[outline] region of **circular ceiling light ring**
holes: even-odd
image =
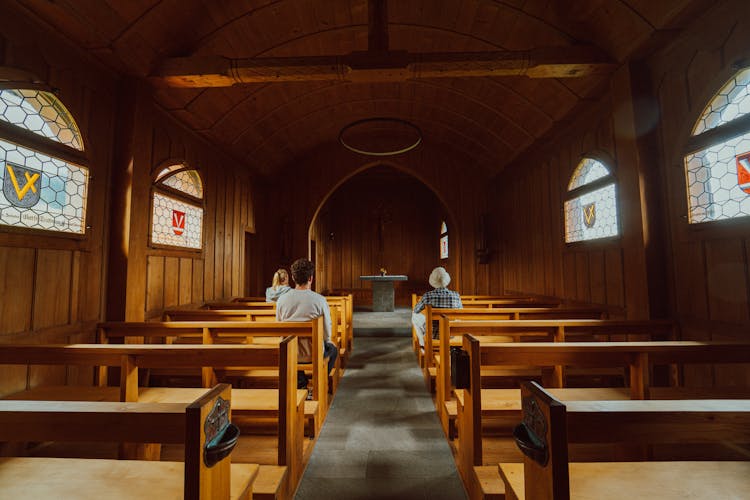
[[[349,124],[342,128],[338,137],[340,143],[346,148],[356,153],[369,156],[391,156],[405,153],[414,149],[422,142],[422,133],[419,127],[412,123],[402,119],[390,117],[374,117],[356,121]],[[403,148],[386,151],[370,151],[353,146],[345,141],[344,136],[347,131],[359,126],[373,123],[394,124],[408,128],[416,133],[416,140],[412,143]]]

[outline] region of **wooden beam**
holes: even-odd
[[[369,0],[368,5],[368,47],[369,51],[388,51],[389,43],[387,5],[387,0]]]
[[[599,51],[589,46],[574,47],[555,47],[516,52],[510,51],[440,53],[410,54],[406,52],[357,52],[342,56],[327,56],[239,59],[231,59],[218,56],[208,56],[166,59],[151,77],[153,81],[173,87],[224,87],[242,83],[255,83],[308,81],[390,82],[424,78],[444,78],[526,76],[530,78],[571,78],[611,73],[616,66]]]

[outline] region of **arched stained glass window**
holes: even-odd
[[[619,232],[616,185],[610,169],[598,160],[591,158],[584,158],[575,169],[568,185],[568,193],[564,208],[565,216],[565,241],[569,243],[617,236]]]
[[[694,127],[685,160],[686,182],[689,214],[688,219],[690,224],[750,216],[750,67],[740,71],[726,83],[706,107]]]
[[[449,255],[448,234],[448,229],[446,224],[444,221],[441,223],[440,234],[440,259],[448,259]]]
[[[54,94],[45,91],[28,89],[0,89],[0,120],[35,133],[41,136],[66,145],[79,151],[83,151],[83,142],[78,128],[73,118],[61,101]]]
[[[16,88],[0,88],[0,156],[0,176],[2,183],[0,194],[0,225],[74,234],[84,234],[89,172],[83,154],[83,141],[74,119],[59,99],[52,93],[36,89]],[[17,133],[20,129],[33,132],[37,137]]]
[[[165,245],[192,249],[201,249],[203,245],[202,236],[203,201],[203,187],[200,175],[196,170],[188,168],[183,163],[167,167],[158,173],[153,189],[152,206],[152,221],[151,242],[158,245]]]

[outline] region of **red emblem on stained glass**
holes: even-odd
[[[750,194],[750,152],[742,154],[736,157],[738,184],[739,186],[745,193]]]
[[[179,236],[183,234],[185,227],[185,212],[174,210],[172,210],[172,226],[175,234]]]

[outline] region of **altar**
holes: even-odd
[[[375,275],[373,276],[360,276],[360,280],[367,281],[372,281],[373,295],[373,301],[372,310],[375,312],[390,312],[394,311],[394,281],[404,281],[409,278],[405,275]]]

